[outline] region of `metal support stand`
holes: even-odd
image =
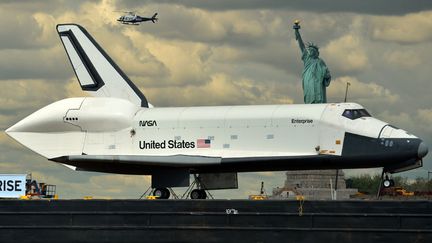
[[[169,190],[171,195],[172,195],[174,199],[179,199],[179,198],[172,188],[170,187],[167,189]]]
[[[155,188],[151,188],[151,186],[149,186],[147,190],[138,198],[141,199],[142,199],[146,197],[146,196],[150,196],[152,195]],[[178,195],[177,195],[171,187],[168,187],[170,188],[166,188],[170,191],[170,195],[172,195],[174,199],[179,199]]]
[[[202,184],[199,178],[200,177],[195,174],[194,175],[194,179],[193,181],[184,193],[180,198],[179,197],[174,191],[172,188],[167,188],[174,199],[186,199],[191,196],[190,195],[190,194],[194,188],[205,190],[205,191],[209,198],[214,199],[213,195],[205,188],[204,184]],[[145,192],[138,198],[141,199],[142,199],[153,194],[154,188],[150,188],[152,187],[150,185]]]
[[[348,87],[350,86],[350,82],[347,82],[346,86],[346,90],[345,94],[344,103],[348,102],[347,101]]]
[[[214,199],[213,195],[206,189],[204,184],[202,184],[200,179],[198,175],[197,177],[197,174],[194,174],[194,180],[190,185],[185,192],[181,197],[181,199],[186,199],[191,196],[190,195],[195,186],[197,189],[201,189],[205,191],[209,197],[209,198]]]
[[[148,192],[149,196],[152,192],[153,190],[150,185],[147,190],[141,195],[139,199],[141,199],[147,195]]]
[[[380,197],[380,195],[381,191],[384,178],[385,170],[384,172],[384,168],[381,175],[381,177],[378,190],[377,193],[376,199],[378,200]]]
[[[430,178],[430,174],[432,174],[432,171],[428,171],[428,180],[427,182],[428,196],[429,201],[431,197],[431,189],[430,187],[431,183]]]
[[[339,173],[339,169],[336,170],[335,186],[334,196],[334,200],[337,200],[337,196],[338,182]]]
[[[181,199],[187,199],[189,197],[190,193],[193,189],[196,183],[195,179],[190,185],[185,192],[181,197]]]
[[[200,189],[202,189],[208,194],[209,198],[214,199],[213,195],[210,192],[201,181],[198,175],[197,177],[195,173],[194,176],[197,181],[197,185],[199,185]]]

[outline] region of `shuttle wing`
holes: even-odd
[[[143,107],[149,107],[147,100],[141,92],[98,44],[84,28],[76,24],[61,24],[57,26],[57,30],[82,89],[94,96],[101,97],[114,97],[128,100],[137,105]]]
[[[203,165],[220,164],[222,159],[219,157],[200,156],[182,155],[158,156],[134,155],[73,155],[71,156],[65,156],[57,158],[52,159],[53,161],[60,162],[67,162],[71,161],[78,162],[112,162],[135,163],[149,165],[174,166],[175,167],[199,165]]]

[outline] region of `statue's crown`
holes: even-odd
[[[309,47],[312,48],[313,48],[317,50],[318,52],[319,48],[319,47],[313,43],[312,42],[308,42],[307,45],[308,49]]]

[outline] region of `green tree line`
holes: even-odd
[[[372,175],[364,174],[362,175],[356,176],[346,179],[346,184],[348,188],[357,188],[359,192],[367,194],[376,194],[378,190],[380,184],[381,178],[380,180],[380,175]],[[401,187],[409,191],[432,191],[432,180],[428,181],[427,179],[419,177],[412,181],[408,180],[408,178],[399,176],[391,177],[395,182],[395,187]]]

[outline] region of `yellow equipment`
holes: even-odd
[[[399,195],[406,196],[414,196],[414,192],[410,192],[406,190],[405,189],[400,187],[396,187],[395,190]]]
[[[248,197],[252,200],[264,200],[268,199],[268,197],[264,195],[251,195]]]

